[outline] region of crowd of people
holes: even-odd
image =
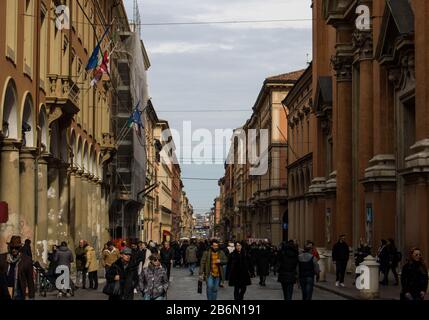
[[[189,241],[165,241],[160,245],[154,242],[135,241],[130,243],[123,241],[117,245],[109,240],[99,253],[86,240],[80,240],[73,253],[66,242],[53,246],[48,255],[47,277],[53,284],[58,275],[57,267],[62,266],[71,270],[73,262],[76,267],[76,283],[71,282],[72,287],[65,290],[58,289],[59,295],[68,295],[76,289],[99,290],[98,282],[100,266],[104,267],[104,275],[106,282],[102,290],[110,300],[166,300],[167,296],[172,268],[187,268],[191,277],[198,271],[200,284],[206,282],[207,300],[217,300],[218,290],[226,285],[234,288],[233,292],[234,300],[244,300],[248,286],[252,285],[252,279],[257,279],[259,286],[264,288],[267,284],[267,277],[272,274],[280,282],[285,300],[292,300],[295,286],[301,290],[303,300],[311,300],[315,282],[319,280],[320,271],[319,262],[320,256],[313,242],[308,240],[301,249],[296,241],[290,240],[276,247],[267,240],[249,243],[245,241],[237,242],[228,241],[224,242],[192,239]],[[428,286],[428,271],[418,248],[412,248],[402,266],[399,277],[398,269],[403,259],[392,238],[382,242],[375,256],[380,265],[381,285],[389,285],[389,273],[392,272],[396,285],[402,284],[401,300],[424,300]],[[0,255],[0,299],[34,299],[36,290],[34,271],[34,266],[40,265],[33,257],[30,240],[26,240],[23,245],[19,236],[13,236],[8,244],[8,252]],[[332,259],[336,269],[336,286],[345,287],[344,280],[350,256],[350,248],[346,241],[346,236],[342,235],[332,249]],[[372,254],[372,249],[362,240],[354,252],[354,261],[356,266],[362,263],[366,257]]]

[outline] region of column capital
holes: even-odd
[[[34,160],[36,158],[37,150],[36,148],[29,148],[25,147],[20,149],[20,158],[23,159],[30,159]]]
[[[19,151],[23,143],[14,139],[4,139],[1,144],[1,151]]]
[[[355,49],[355,53],[358,57],[359,61],[368,60],[372,60],[373,58],[373,36],[371,31],[365,31],[355,30],[353,34],[353,45]]]
[[[352,80],[352,71],[353,57],[351,54],[343,52],[337,52],[337,54],[331,57],[331,63],[332,67],[336,74],[337,82],[346,82],[344,81],[351,82]]]

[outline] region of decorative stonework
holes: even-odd
[[[353,45],[355,49],[355,51],[359,58],[359,60],[366,60],[373,59],[373,39],[372,32],[370,31],[362,31],[356,30],[353,34]]]
[[[352,56],[348,55],[342,55],[338,54],[333,56],[332,55],[331,62],[332,67],[336,73],[337,81],[351,81],[352,79],[352,65],[353,61]]]

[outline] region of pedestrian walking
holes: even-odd
[[[302,292],[302,299],[305,301],[312,300],[313,291],[314,287],[315,279],[316,277],[316,281],[319,281],[320,269],[317,260],[314,256],[312,252],[313,247],[311,243],[306,245],[303,252],[298,256],[299,276],[299,281]]]
[[[198,261],[197,253],[198,249],[196,245],[194,240],[191,240],[191,243],[186,249],[185,259],[188,264],[189,268],[190,276],[193,276],[195,271],[196,265]]]
[[[332,259],[336,266],[336,286],[345,287],[344,280],[350,253],[349,247],[345,240],[345,235],[341,235],[337,243],[333,246],[332,255]]]
[[[105,269],[105,273],[107,274],[108,269],[120,258],[120,254],[119,250],[115,247],[113,242],[112,241],[108,241],[106,245],[107,245],[107,249],[103,250],[102,257],[102,263]]]
[[[151,255],[149,258],[150,262],[148,267],[144,268],[142,272],[139,277],[139,290],[142,294],[144,300],[166,300],[169,283],[168,277],[166,271],[162,266],[158,255]]]
[[[314,244],[314,242],[310,240],[309,240],[305,243],[309,246],[311,246],[312,250],[311,248],[311,253],[316,259],[316,261],[319,261],[320,260],[320,256],[316,247]]]
[[[86,241],[80,239],[78,247],[75,249],[76,261],[76,268],[77,274],[76,279],[77,285],[82,287],[84,290],[86,287],[86,276],[87,272],[86,267],[86,250],[85,252]]]
[[[380,281],[380,284],[385,285],[386,276],[387,270],[388,272],[389,260],[389,255],[387,249],[387,242],[385,239],[381,239],[381,244],[378,250],[377,255],[377,261],[380,265],[379,270],[382,275],[383,273],[383,280]]]
[[[399,285],[399,276],[397,270],[399,264],[402,259],[402,255],[401,254],[397,249],[394,240],[390,238],[387,243],[386,248],[386,258],[387,260],[385,268],[384,278],[382,282],[383,285],[388,285],[389,274],[391,270],[392,271],[395,281],[394,285],[396,286]]]
[[[175,254],[174,249],[170,247],[170,243],[168,241],[164,241],[162,249],[160,251],[160,255],[161,263],[164,269],[166,270],[168,279],[170,279],[172,261],[174,260]]]
[[[31,241],[30,239],[26,239],[24,242],[24,246],[22,248],[22,254],[28,256],[33,262],[33,258],[31,246]]]
[[[234,300],[239,301],[245,300],[243,299],[247,289],[247,286],[251,285],[251,260],[248,254],[239,242],[235,242],[235,250],[229,255],[226,271],[226,280],[228,280],[229,286],[234,288]]]
[[[270,267],[273,272],[274,276],[278,275],[277,274],[278,264],[278,249],[276,246],[272,246],[271,251],[270,263]]]
[[[72,251],[68,248],[67,244],[64,240],[56,251],[53,257],[56,267],[67,267],[69,271],[69,275],[71,270],[71,265],[74,261],[74,259]],[[65,292],[61,290],[59,292],[59,296],[61,296],[70,292],[70,289],[67,289],[66,292]],[[55,274],[56,276],[56,271]]]
[[[86,266],[85,266],[88,272],[89,284],[89,289],[97,290],[98,288],[98,262],[96,256],[95,249],[91,246],[89,245],[85,247],[86,253]]]
[[[426,266],[423,260],[421,250],[418,248],[412,248],[409,253],[408,262],[403,266],[401,276],[401,283],[402,287],[401,296],[401,300],[424,300],[428,287],[428,271]]]
[[[227,264],[227,259],[223,251],[219,250],[219,241],[215,239],[211,240],[211,245],[209,249],[203,253],[201,260],[200,268],[199,272],[201,281],[205,281],[207,286],[207,300],[217,300],[217,294],[220,282],[220,281],[224,279],[225,277],[223,270],[223,265]]]
[[[293,240],[289,240],[288,242],[282,245],[278,258],[279,262],[278,279],[282,286],[284,296],[284,300],[292,300],[293,294],[294,286],[297,280],[297,275],[298,257],[299,253],[296,248]]]
[[[363,239],[361,237],[359,246],[356,250],[356,252],[354,256],[355,258],[355,266],[358,267],[364,260],[367,256],[371,255],[371,248],[367,245],[369,244],[365,243]],[[355,280],[361,275],[357,273],[355,275]]]
[[[31,258],[24,254],[22,254],[22,244],[20,236],[12,236],[9,243],[7,243],[8,248],[8,252],[0,255],[0,269],[1,281],[0,300],[7,299],[17,300],[34,299],[35,295],[35,287],[33,277],[33,266]]]
[[[138,264],[131,261],[132,252],[130,248],[124,248],[120,253],[120,257],[108,270],[106,276],[106,280],[107,282],[103,292],[109,295],[109,300],[134,300],[134,289],[136,285],[134,282],[136,277],[135,275],[138,269]]]
[[[259,276],[260,280],[259,285],[262,286],[266,286],[266,278],[269,274],[270,262],[271,251],[269,247],[268,240],[263,240],[265,241],[261,242],[258,248],[257,253],[257,275]]]

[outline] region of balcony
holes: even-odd
[[[78,113],[80,111],[79,104],[79,100],[80,90],[76,83],[68,76],[56,75],[47,75],[48,81],[46,96],[46,103],[49,104],[60,107],[63,114],[73,115]]]

